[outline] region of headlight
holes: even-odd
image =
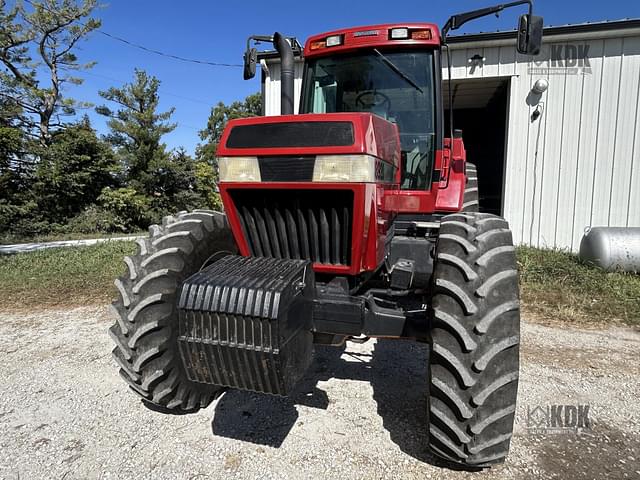
[[[349,182],[356,183],[376,181],[376,158],[369,155],[319,155],[316,157],[313,175],[313,182]]]
[[[257,157],[218,157],[219,176],[220,182],[260,182],[261,178],[259,166]]]

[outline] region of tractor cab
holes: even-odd
[[[406,190],[427,190],[431,188],[435,153],[439,146],[437,127],[438,109],[436,87],[440,79],[436,66],[439,56],[437,27],[425,23],[399,26],[373,26],[353,29],[311,38],[306,44],[305,53],[306,60],[300,113],[368,112],[396,125],[398,129],[401,154],[399,188]]]

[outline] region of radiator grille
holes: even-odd
[[[313,178],[313,173],[315,161],[315,156],[305,157],[291,157],[259,157],[259,164],[261,180],[264,182],[276,182],[280,181],[285,182],[311,182]]]
[[[230,192],[240,219],[245,237],[252,255],[285,259],[303,259],[324,264],[349,265],[351,260],[351,239],[353,216],[353,192],[346,190],[236,190]]]

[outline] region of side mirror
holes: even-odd
[[[257,55],[257,48],[248,48],[244,54],[244,66],[243,77],[245,81],[254,77],[256,73]]]
[[[520,15],[517,37],[517,51],[522,54],[529,55],[538,55],[541,49],[543,30],[543,17],[528,14]]]

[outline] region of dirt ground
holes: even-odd
[[[313,365],[292,400],[235,391],[228,392],[210,407],[194,415],[167,416],[148,410],[124,385],[110,356],[111,341],[105,330],[112,323],[106,308],[87,307],[66,311],[46,311],[27,314],[0,314],[0,478],[16,478],[182,478],[186,479],[229,478],[257,479],[304,478],[396,478],[419,479],[504,478],[610,479],[640,478],[640,332],[628,329],[580,330],[524,323],[519,404],[511,453],[505,465],[474,474],[440,468],[427,451],[425,418],[427,346],[406,342],[386,340],[359,345],[349,343],[345,349],[318,348]],[[527,415],[537,407],[538,414],[553,405],[589,405],[589,429],[545,428],[544,418]]]

